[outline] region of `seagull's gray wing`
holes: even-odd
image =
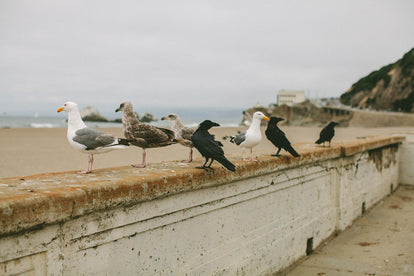
[[[244,140],[245,142],[246,137],[246,133],[248,132],[244,131],[232,137],[232,139],[236,145],[240,145]]]
[[[83,145],[86,146],[86,150],[90,150],[111,145],[113,143],[118,139],[114,136],[100,131],[88,128],[84,128],[79,130],[75,131],[75,135],[73,138],[74,141]]]

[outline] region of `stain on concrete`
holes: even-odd
[[[363,247],[370,246],[378,244],[378,242],[361,242],[359,243],[357,244]]]
[[[408,196],[400,196],[401,199],[405,202],[411,202],[412,200],[412,198]]]
[[[384,169],[390,168],[391,164],[396,164],[397,162],[397,157],[398,145],[393,144],[395,145],[391,145],[377,149],[371,150],[368,151],[368,159],[369,161],[374,163],[378,171],[382,172],[383,168]]]

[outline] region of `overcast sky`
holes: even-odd
[[[76,101],[81,107],[92,105],[103,111],[114,110],[122,101],[131,101],[138,110],[145,108],[148,112],[152,106],[164,106],[167,113],[170,107],[181,106],[231,108],[247,108],[259,102],[265,105],[274,102],[279,89],[305,90],[310,97],[338,97],[360,78],[384,65],[394,62],[414,46],[414,0],[372,1],[356,0],[328,1],[245,1],[227,0],[199,1],[195,0],[181,1],[134,0],[130,1],[16,0],[0,0],[0,112],[12,115],[37,112],[41,115],[51,115],[67,100]]]

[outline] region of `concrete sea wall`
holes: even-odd
[[[177,162],[154,164],[143,170],[127,167],[103,169],[88,175],[79,175],[72,172],[38,175],[22,178],[0,179],[0,275],[34,275],[265,275],[280,271],[310,252],[331,235],[348,227],[360,215],[398,187],[401,173],[400,160],[403,137],[393,136],[362,139],[326,148],[303,144],[295,146],[301,154],[301,158],[259,156],[260,163],[236,161],[237,173],[232,173],[216,165],[214,171],[206,171],[194,168],[195,164],[185,164]]]
[[[400,184],[409,185],[414,185],[414,149],[414,133],[412,132],[410,133],[406,133],[402,134],[404,135],[406,139],[402,145],[401,145],[400,168],[399,174],[400,176]]]

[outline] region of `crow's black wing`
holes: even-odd
[[[211,135],[207,132],[196,131],[192,137],[191,139],[195,148],[205,157],[210,158],[214,158],[225,154],[218,142],[213,139]]]
[[[325,127],[324,127],[320,133],[320,137],[319,138],[315,143],[319,143],[318,144],[328,141],[330,141],[334,135],[334,131],[332,127],[327,126]]]

